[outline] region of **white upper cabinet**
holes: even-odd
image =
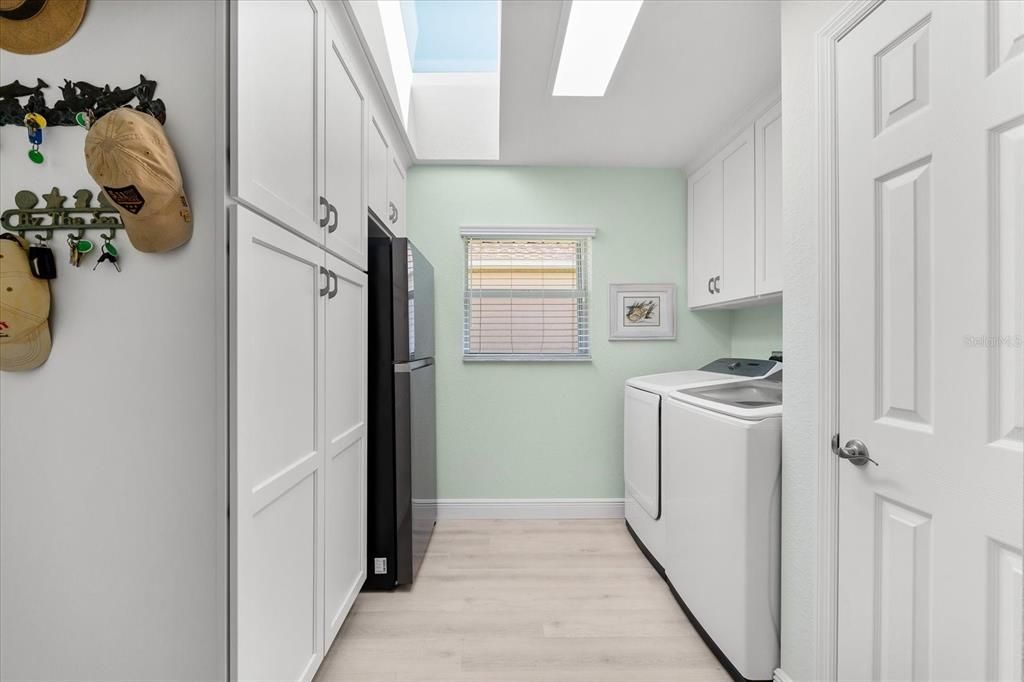
[[[368,206],[383,223],[388,224],[388,196],[387,183],[389,174],[390,152],[388,140],[376,115],[372,115],[368,128],[369,147],[368,170],[368,183],[369,187]]]
[[[689,306],[694,307],[713,304],[715,300],[715,279],[721,271],[723,262],[722,201],[722,178],[720,165],[712,162],[690,176],[688,182]]]
[[[756,169],[756,251],[755,292],[759,296],[781,292],[783,287],[782,228],[782,145],[781,104],[777,104],[756,121],[754,128]]]
[[[735,307],[779,297],[782,291],[781,234],[781,121],[779,104],[775,106],[732,139],[705,165],[691,174],[688,180],[688,302],[690,307]]]
[[[320,124],[318,86],[320,38],[323,20],[322,10],[318,4],[304,0],[240,0],[233,6],[234,32],[232,63],[233,109],[231,175],[232,195],[306,237],[320,241],[322,232],[317,189],[318,177]]]
[[[406,173],[398,157],[392,155],[389,166],[388,191],[388,214],[386,220],[393,233],[397,236],[402,237],[406,236],[405,209]]]
[[[325,240],[326,247],[360,269],[365,269],[367,254],[367,232],[365,188],[363,171],[366,153],[366,106],[365,97],[353,74],[351,47],[342,41],[340,31],[330,19],[326,26],[324,84],[324,166],[321,204],[326,211]]]
[[[722,175],[722,209],[723,267],[716,280],[716,295],[724,300],[738,300],[754,295],[754,250],[755,196],[754,147],[753,128],[746,131],[726,147],[719,157]]]

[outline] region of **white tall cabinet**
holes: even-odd
[[[688,201],[688,301],[690,308],[735,307],[780,298],[782,291],[781,206],[781,129],[780,106],[776,104],[730,140],[701,167],[690,174],[687,181]]]
[[[230,668],[233,679],[311,680],[349,612],[366,577],[367,231],[368,207],[397,234],[396,206],[404,221],[405,164],[399,131],[344,7],[310,0],[233,0],[229,7],[231,32],[230,170],[229,174],[231,427],[230,432]]]

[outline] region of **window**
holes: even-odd
[[[591,228],[463,228],[466,264],[463,347],[465,360],[590,360],[589,331],[590,243],[595,231]]]
[[[500,16],[501,8],[498,0],[402,0],[401,14],[412,73],[497,73],[499,58]]]

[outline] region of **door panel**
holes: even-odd
[[[398,158],[392,154],[389,167],[388,190],[389,209],[388,222],[394,234],[401,237],[406,235],[405,197],[406,187],[406,176],[405,171],[401,166]]]
[[[368,132],[369,143],[367,177],[368,181],[368,206],[383,223],[391,229],[391,224],[388,220],[388,190],[387,185],[389,173],[389,146],[385,135],[375,116],[371,116]]]
[[[1020,131],[1024,117],[1024,59],[1012,53],[996,24],[1024,7],[1023,3],[884,2],[840,41],[837,52],[838,130],[840,441],[862,439],[879,466],[841,463],[839,483],[839,679],[1020,679],[1020,611],[1023,459],[1020,435],[1023,314],[1020,187],[1022,160]]]
[[[330,19],[327,23],[327,35],[325,61],[324,180],[323,195],[334,208],[327,227],[326,246],[361,270],[366,268],[366,230],[364,169],[366,153],[365,137],[367,132],[365,98],[350,69],[349,48],[342,40],[338,29]]]
[[[233,213],[236,286],[233,297],[235,353],[234,388],[235,419],[232,470],[233,566],[236,573],[233,624],[236,648],[232,668],[239,679],[310,680],[323,656],[320,501],[322,497],[323,448],[319,413],[322,321],[322,251],[242,207]]]
[[[995,128],[990,134],[991,167],[994,171],[992,191],[992,208],[995,218],[992,228],[990,295],[993,335],[999,342],[990,362],[990,380],[992,387],[991,439],[1009,447],[1020,449],[1024,438],[1024,352],[1019,336],[1024,332],[1024,249],[1024,206],[1020,202],[1024,172],[1024,115]],[[1019,4],[1024,15],[1024,3]]]
[[[634,499],[653,520],[661,517],[661,398],[656,394],[626,386],[625,391],[624,439],[624,469],[626,494]]]
[[[325,477],[325,621],[327,647],[335,637],[365,579],[366,555],[366,459],[367,275],[335,258],[327,256],[327,266],[334,282],[325,305],[324,382],[326,472]]]
[[[688,223],[690,252],[688,261],[690,268],[688,299],[690,307],[712,304],[717,300],[710,280],[721,274],[723,266],[722,209],[722,179],[720,166],[714,160],[689,178],[689,219]]]
[[[722,171],[722,231],[724,266],[722,271],[716,274],[721,276],[715,298],[721,301],[745,298],[755,295],[755,177],[753,128],[751,127],[724,150],[720,156]]]
[[[755,151],[757,192],[755,249],[756,255],[756,295],[764,295],[779,292],[783,290],[782,217],[782,137],[781,104],[777,104],[755,123]]]
[[[232,191],[239,199],[259,209],[297,232],[317,241],[322,239],[317,198],[317,172],[319,140],[318,87],[320,33],[322,29],[318,5],[306,0],[237,0],[232,13],[235,18],[234,89],[232,156]]]

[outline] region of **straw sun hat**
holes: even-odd
[[[0,49],[21,54],[36,54],[53,50],[68,41],[78,29],[84,15],[87,0],[0,0]]]

